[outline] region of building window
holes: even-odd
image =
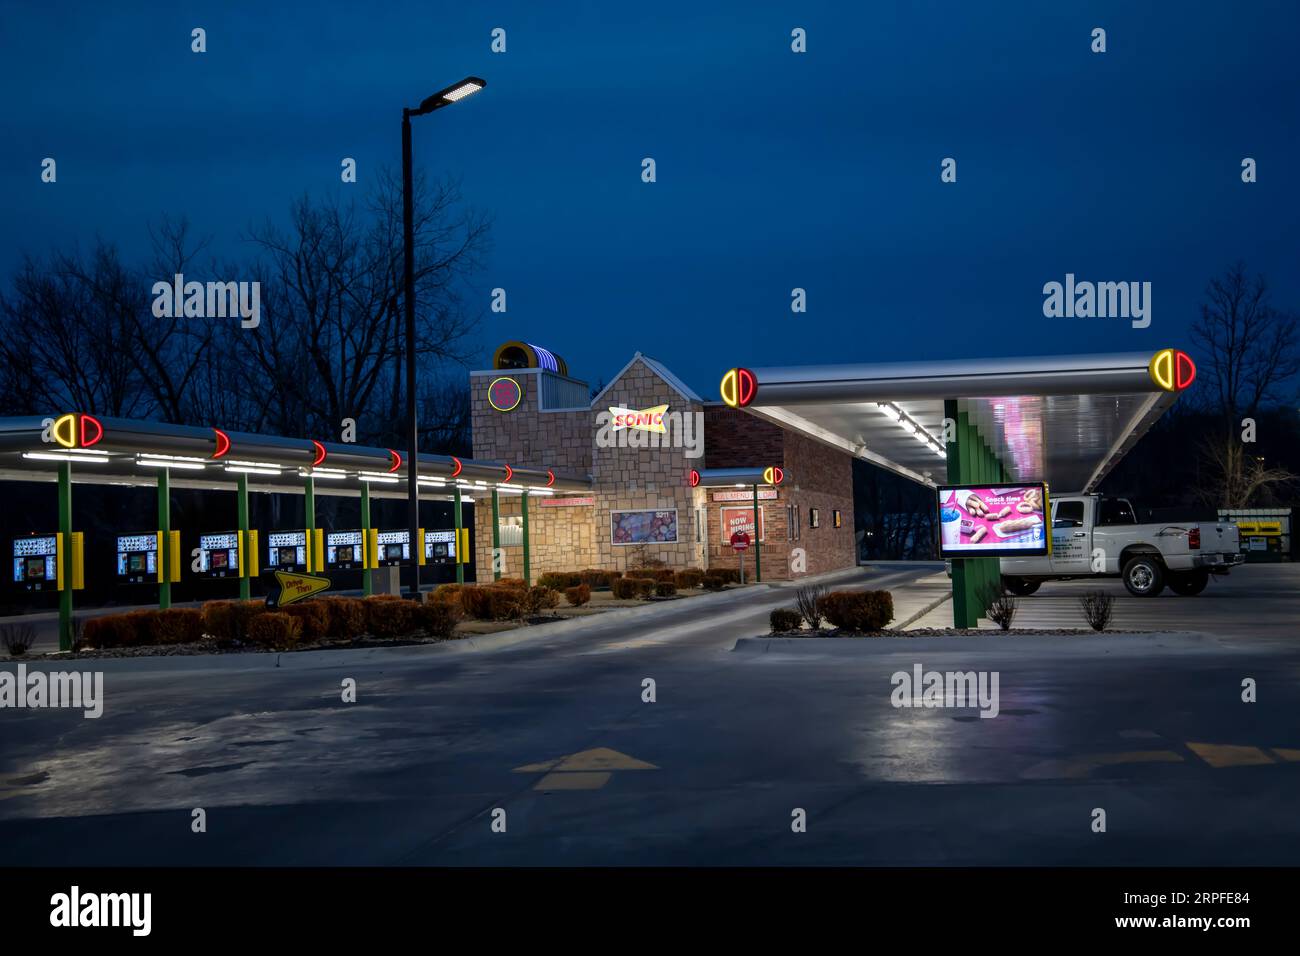
[[[799,540],[800,536],[800,513],[798,508],[795,504],[791,504],[786,507],[787,515],[787,520],[788,540],[795,541]]]
[[[523,521],[522,516],[501,516],[499,523],[499,541],[501,547],[523,546]]]
[[[815,508],[811,508],[809,514],[809,524],[810,528],[819,528],[819,510]]]
[[[833,510],[833,526],[836,528],[840,528],[842,524],[841,512],[838,510]]]

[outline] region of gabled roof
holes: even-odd
[[[636,362],[640,361],[685,400],[689,402],[702,403],[704,400],[679,378],[658,361],[644,355],[638,351],[632,358],[592,400],[591,407],[596,408],[605,394]]]

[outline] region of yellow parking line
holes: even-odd
[[[1274,759],[1258,747],[1251,746],[1198,743],[1189,742],[1185,745],[1211,767],[1218,768],[1235,766],[1258,765],[1275,763]]]

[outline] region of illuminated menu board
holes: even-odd
[[[328,566],[343,568],[359,567],[363,566],[363,532],[355,531],[329,532],[325,535],[326,549],[326,562]]]
[[[275,532],[267,535],[268,555],[267,564],[268,568],[278,568],[282,569],[299,568],[305,569],[307,564],[306,553],[307,531]]]
[[[156,533],[117,536],[117,577],[129,583],[143,583],[149,580],[156,580],[158,567],[158,537]]]
[[[213,577],[237,576],[238,572],[238,558],[239,536],[237,532],[203,535],[200,538],[200,573]]]
[[[34,590],[41,590],[44,586],[57,584],[57,535],[19,537],[13,540],[13,581]]]
[[[454,530],[445,531],[426,531],[425,536],[425,559],[432,563],[454,563],[456,556],[455,538],[456,534]]]
[[[404,561],[409,561],[410,555],[410,531],[388,531],[377,533],[378,553],[378,564],[382,566],[391,566],[400,564]]]

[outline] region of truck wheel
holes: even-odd
[[[1004,576],[1002,580],[1004,589],[1008,592],[1017,596],[1026,596],[1031,595],[1039,589],[1041,582],[1012,576]]]
[[[1159,560],[1149,555],[1138,555],[1129,560],[1125,565],[1123,571],[1123,581],[1130,594],[1137,597],[1155,597],[1163,591],[1165,584],[1164,570]]]
[[[1199,594],[1208,586],[1209,574],[1206,570],[1172,573],[1169,577],[1169,587],[1177,594],[1183,596],[1194,596]]]

